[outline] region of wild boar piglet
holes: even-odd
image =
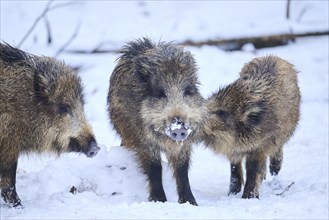
[[[246,158],[246,180],[242,197],[245,198],[259,198],[259,187],[266,174],[266,163],[268,156],[270,160],[269,166],[271,175],[277,175],[281,168],[283,156],[283,145],[288,141],[295,131],[300,115],[300,93],[297,81],[297,72],[292,64],[276,56],[266,56],[253,59],[242,68],[239,79],[211,95],[206,101],[208,116],[203,131],[203,139],[207,145],[216,152],[226,155],[231,163],[231,172],[229,194],[236,194],[241,191],[241,188],[244,182],[243,177],[242,160]]]

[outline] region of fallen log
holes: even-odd
[[[188,46],[201,47],[206,45],[211,46],[216,46],[226,51],[230,51],[241,50],[244,45],[249,43],[255,45],[253,46],[257,49],[271,47],[286,45],[290,42],[294,42],[297,38],[308,37],[320,36],[329,35],[329,31],[324,31],[301,33],[295,34],[291,33],[287,34],[281,34],[264,36],[250,37],[246,37],[227,39],[213,39],[202,41],[187,40],[182,42],[178,42],[177,45]],[[102,49],[98,47],[92,50],[74,49],[69,50],[68,48],[65,52],[72,53],[78,53],[82,54],[84,53],[88,54],[99,53],[116,53],[120,52],[120,49]]]
[[[254,45],[256,49],[286,45],[290,42],[295,42],[296,38],[307,37],[318,36],[329,35],[329,31],[323,31],[319,32],[314,32],[295,34],[283,34],[263,36],[253,37],[247,37],[228,39],[218,39],[214,40],[198,41],[188,40],[180,43],[180,45],[187,46],[192,46],[199,47],[207,45],[210,46],[217,46],[226,51],[240,50],[244,45],[249,43]]]

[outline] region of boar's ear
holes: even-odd
[[[34,80],[33,84],[34,88],[35,96],[38,102],[39,101],[44,102],[48,102],[51,91],[52,86],[54,81],[53,77],[47,76],[46,74],[40,73],[39,72],[34,74]]]
[[[244,114],[243,119],[244,124],[249,127],[253,127],[259,125],[262,120],[264,117],[266,113],[266,105],[265,101],[261,100],[260,101],[252,103],[248,103],[247,109]]]
[[[145,74],[141,71],[137,71],[137,76],[139,83],[140,83],[144,85],[145,83],[145,85],[149,84],[150,78],[150,76],[146,74]]]

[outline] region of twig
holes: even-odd
[[[275,194],[278,196],[282,196],[285,192],[289,191],[289,190],[291,187],[295,182],[293,182],[285,188],[281,193]]]
[[[303,7],[300,13],[299,14],[298,18],[297,19],[297,23],[300,23],[301,20],[305,13],[306,13],[307,9],[306,7]]]
[[[66,50],[65,52],[71,53],[82,54],[92,54],[109,53],[118,53],[122,50],[118,49],[95,49],[91,50],[76,49],[72,50]]]
[[[75,30],[72,35],[64,45],[58,50],[54,56],[56,57],[64,51],[68,46],[76,37],[78,34],[81,24],[81,22],[79,22],[75,29]]]
[[[50,7],[48,11],[51,11],[59,8],[64,7],[71,5],[80,4],[79,2],[68,2],[66,3],[54,5],[51,7]]]
[[[53,1],[54,0],[50,0],[47,4],[44,10],[41,14],[41,15],[38,16],[28,31],[19,43],[17,47],[20,48],[24,42],[31,33],[37,24],[45,15],[48,11],[50,6]]]
[[[25,41],[32,32],[38,23],[42,18],[44,18],[47,13],[48,12],[57,9],[61,7],[64,7],[69,5],[78,4],[75,2],[70,2],[63,4],[58,4],[51,7],[50,8],[51,4],[54,0],[49,0],[49,1],[46,6],[42,13],[38,16],[30,28],[22,39],[19,43],[17,47],[20,48]],[[46,22],[48,22],[47,20]],[[49,41],[49,38],[48,39]]]
[[[289,20],[290,18],[290,10],[291,0],[287,0],[286,16],[286,19]]]
[[[44,19],[47,31],[47,42],[49,46],[52,42],[52,37],[51,33],[50,24],[46,16],[44,16]]]

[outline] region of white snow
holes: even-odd
[[[268,173],[260,192],[260,199],[241,199],[241,193],[234,196],[227,196],[229,184],[229,163],[224,156],[216,155],[201,144],[195,146],[189,175],[192,191],[199,205],[178,204],[175,182],[170,168],[164,159],[163,164],[163,182],[168,201],[164,203],[148,202],[147,184],[144,176],[138,167],[133,153],[119,147],[120,139],[110,126],[106,110],[106,99],[110,75],[115,65],[118,55],[113,53],[89,54],[61,53],[58,58],[63,59],[69,64],[81,66],[81,76],[85,85],[86,103],[85,110],[101,148],[97,156],[91,159],[82,154],[69,153],[57,158],[47,155],[20,156],[17,174],[17,191],[25,207],[24,209],[12,209],[1,200],[0,205],[1,219],[328,219],[328,45],[328,36],[298,39],[290,45],[257,50],[251,45],[245,45],[242,51],[226,52],[213,46],[187,47],[194,55],[199,67],[200,91],[206,98],[220,87],[232,82],[237,78],[243,65],[254,57],[270,54],[279,56],[294,64],[299,71],[299,83],[302,95],[301,119],[295,134],[285,146],[283,167],[278,176],[273,177]],[[126,42],[146,35],[156,41],[173,41],[197,40],[277,34],[292,32],[297,33],[313,31],[329,31],[328,0],[318,1],[291,1],[291,20],[285,20],[286,1],[70,1],[52,1],[51,6],[62,6],[49,11],[46,16],[49,23],[53,42],[49,47],[46,42],[47,36],[45,21],[41,19],[23,44],[21,49],[40,55],[54,56],[70,38],[78,26],[80,31],[66,50],[118,49]],[[34,22],[44,9],[48,1],[17,1],[1,0],[1,41],[17,46]],[[76,189],[76,194],[69,193],[73,185]],[[288,191],[284,190],[291,185]]]

